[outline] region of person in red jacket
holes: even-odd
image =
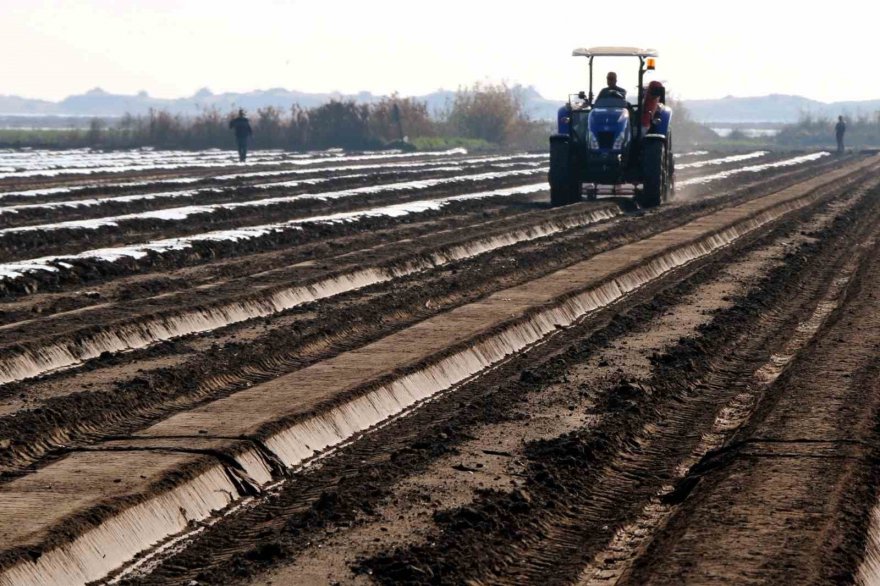
[[[641,123],[643,130],[643,134],[647,133],[656,112],[659,108],[661,103],[665,102],[665,89],[660,81],[651,81],[648,85],[645,93],[643,106]]]
[[[253,133],[251,127],[243,109],[239,109],[239,116],[231,120],[228,127],[234,131],[239,155],[240,162],[245,162],[247,154],[247,143],[249,138]]]

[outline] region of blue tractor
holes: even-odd
[[[674,189],[674,170],[670,124],[672,112],[666,105],[665,89],[658,80],[644,86],[644,73],[655,69],[656,50],[621,47],[575,48],[572,55],[587,57],[589,62],[589,93],[581,91],[558,111],[558,132],[550,137],[550,166],[549,179],[552,205],[557,206],[578,202],[585,191],[589,199],[595,199],[601,190],[610,187],[611,193],[622,193],[631,188],[638,206],[645,208],[658,206],[670,197]],[[625,91],[615,86],[603,89],[596,98],[593,92],[593,62],[595,57],[634,57],[639,59],[638,92],[634,105],[626,100]]]

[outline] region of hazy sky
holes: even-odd
[[[281,87],[298,90],[419,94],[485,80],[534,85],[545,97],[560,98],[585,86],[585,60],[569,56],[574,47],[612,44],[654,47],[660,51],[657,74],[677,96],[690,99],[792,92],[825,101],[880,98],[875,56],[879,9],[874,4],[844,0],[824,4],[820,12],[807,3],[740,0],[736,2],[690,1],[562,2],[440,1],[436,2],[252,0],[241,1],[103,0],[0,0],[0,93],[56,100],[98,86],[115,93],[134,93],[142,89],[161,97],[188,96],[205,85],[216,92]],[[635,61],[610,64],[627,87],[634,82]]]

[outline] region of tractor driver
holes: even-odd
[[[597,99],[610,98],[615,98],[626,99],[626,90],[617,86],[617,76],[615,72],[609,72],[606,77],[607,83],[607,87],[603,88],[598,95]]]

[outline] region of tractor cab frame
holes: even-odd
[[[646,88],[644,78],[646,72],[654,70],[657,54],[656,50],[625,47],[576,48],[571,55],[588,58],[589,78],[589,91],[571,95],[568,102],[558,112],[557,133],[550,137],[551,168],[550,173],[551,200],[554,205],[566,205],[580,200],[586,183],[588,198],[596,198],[601,188],[610,187],[612,194],[631,190],[641,207],[653,207],[666,200],[674,187],[672,144],[669,126],[672,112],[666,105],[665,88],[658,82],[653,82]],[[633,57],[639,60],[636,104],[630,104],[622,96],[600,97],[596,99],[593,89],[593,65],[596,57]]]

